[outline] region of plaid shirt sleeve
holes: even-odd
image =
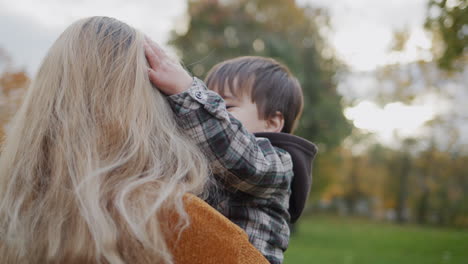
[[[195,140],[208,157],[215,173],[219,173],[218,169],[230,171],[222,181],[233,190],[239,190],[255,197],[268,198],[278,193],[287,191],[289,187],[289,180],[292,176],[292,163],[290,155],[286,151],[273,147],[268,139],[262,138],[257,138],[246,130],[241,123],[230,114],[226,109],[224,100],[216,93],[207,89],[205,85],[201,80],[194,78],[191,87],[185,92],[169,96],[168,100],[177,118],[178,123],[187,134]]]

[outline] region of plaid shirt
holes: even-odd
[[[228,218],[245,230],[249,237],[250,242],[272,263],[283,263],[283,252],[287,249],[290,232],[288,224],[290,219],[288,211],[290,192],[290,186],[293,175],[291,156],[284,150],[273,147],[269,140],[265,138],[257,138],[246,130],[239,121],[232,116],[226,109],[224,100],[217,93],[208,90],[202,81],[194,78],[192,86],[185,92],[167,97],[182,129],[195,140],[208,157],[216,179],[221,189],[214,199],[209,199],[209,203]]]

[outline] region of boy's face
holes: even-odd
[[[245,95],[245,94],[240,97],[233,96],[232,94],[227,93],[222,97],[225,101],[227,110],[237,119],[241,122],[246,129],[251,133],[261,132],[265,132],[267,128],[267,121],[259,118],[259,114],[256,103],[253,103],[249,95]]]

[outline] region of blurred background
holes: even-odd
[[[468,4],[467,0],[239,0],[136,0],[132,1],[114,0],[0,0],[0,138],[4,135],[10,119],[17,109],[28,83],[32,79],[48,49],[66,27],[79,18],[95,15],[103,15],[115,17],[141,30],[180,58],[193,74],[202,78],[213,65],[226,59],[243,55],[255,55],[272,57],[286,64],[302,83],[305,97],[305,108],[297,134],[317,144],[321,150],[314,163],[313,184],[305,215],[294,228],[290,247],[286,253],[285,263],[468,263]]]

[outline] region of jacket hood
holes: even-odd
[[[273,146],[277,147],[286,151],[291,155],[293,164],[293,170],[294,176],[291,185],[291,195],[289,203],[289,211],[291,218],[291,223],[295,223],[302,213],[309,195],[312,182],[312,163],[317,152],[317,148],[316,145],[300,137],[285,133],[277,133],[264,132],[253,134],[257,137],[261,137],[269,139]]]

